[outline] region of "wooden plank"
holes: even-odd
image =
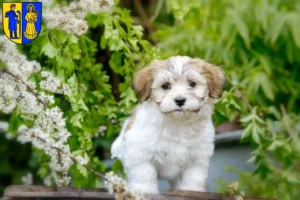
[[[219,193],[203,192],[190,191],[180,190],[165,190],[162,194],[169,197],[172,197],[172,200],[194,200],[198,199],[199,200],[234,200],[236,199],[232,197],[228,197]],[[277,200],[275,199],[270,199],[254,197],[244,197],[244,200]]]
[[[180,197],[180,199],[191,199],[216,200],[220,200],[224,199],[223,195],[218,193],[204,192],[189,191],[183,190],[165,190],[162,194],[166,196],[170,196],[175,197],[173,196]]]
[[[16,198],[21,197],[25,198],[28,197],[33,198],[31,197],[48,198],[74,198],[81,199],[85,198],[96,199],[110,199],[114,200],[115,199],[114,195],[110,194],[104,189],[103,188],[97,189],[81,189],[69,187],[58,187],[36,186],[14,185],[7,187],[4,191],[4,196],[12,198],[12,197]]]
[[[4,191],[4,196],[12,200],[42,200],[59,199],[78,200],[83,199],[114,200],[115,198],[114,194],[109,194],[106,189],[101,188],[97,189],[81,189],[69,187],[53,187],[30,185],[32,186],[18,185],[13,185],[8,187]],[[234,198],[230,198],[218,193],[204,192],[200,192],[180,190],[166,190],[160,196],[159,194],[155,195],[145,195],[146,199],[159,200],[234,200]],[[244,200],[266,200],[268,199],[259,198],[245,197]]]

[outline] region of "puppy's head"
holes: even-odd
[[[205,62],[204,60],[198,59],[194,59],[184,56],[176,56],[162,61],[154,60],[149,66],[144,68],[136,74],[133,83],[133,87],[141,101],[145,101],[150,98],[152,100],[159,106],[160,110],[163,114],[170,115],[177,118],[181,118],[192,117],[200,111],[204,104],[208,103],[209,99],[217,99],[222,95],[224,83],[224,75],[221,68]]]

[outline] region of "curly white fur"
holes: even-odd
[[[158,193],[157,178],[165,179],[169,181],[172,188],[175,189],[201,191],[205,191],[205,182],[209,165],[209,160],[213,153],[214,147],[214,138],[215,130],[211,118],[213,110],[213,103],[216,98],[216,94],[221,95],[224,81],[224,76],[221,69],[205,62],[199,59],[192,59],[188,57],[176,56],[163,61],[155,61],[148,67],[137,74],[134,83],[134,89],[143,96],[145,101],[137,106],[132,117],[125,122],[120,135],[113,144],[111,151],[113,157],[117,157],[122,161],[130,186],[139,191],[145,193]],[[175,102],[175,98],[182,98],[187,99],[181,107]],[[164,90],[161,86],[165,83],[169,83],[170,88]],[[189,85],[191,81],[197,84],[194,88]]]

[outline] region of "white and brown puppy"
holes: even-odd
[[[194,59],[184,56],[176,56],[162,61],[156,60],[136,74],[133,84],[134,89],[142,102],[135,110],[133,114],[124,124],[120,135],[113,144],[111,151],[113,157],[117,157],[122,161],[130,186],[139,191],[145,193],[158,193],[157,178],[167,179],[173,189],[201,191],[205,191],[205,182],[209,165],[209,160],[213,153],[214,147],[214,138],[215,130],[211,119],[214,100],[219,98],[223,91],[224,79],[224,75],[221,68],[208,63],[200,59]]]

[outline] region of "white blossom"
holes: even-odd
[[[63,84],[62,87],[62,93],[68,96],[71,96],[72,92],[70,88],[67,84]]]
[[[69,183],[71,179],[72,178],[65,173],[64,173],[59,175],[57,174],[53,175],[56,181],[56,185],[59,186],[63,186],[65,184],[69,184]],[[57,177],[60,176],[62,177]]]
[[[25,56],[20,54],[17,49],[15,44],[11,42],[3,36],[0,37],[0,61],[5,62],[6,66],[7,73],[0,72],[0,111],[6,113],[11,113],[19,102],[22,108],[24,109],[24,113],[29,114],[34,114],[31,112],[39,112],[40,110],[39,108],[29,109],[33,107],[22,106],[27,102],[31,102],[30,106],[38,106],[36,99],[27,93],[27,88],[30,87],[34,91],[35,84],[27,80],[32,74],[38,72],[41,68],[39,64],[35,61],[28,61]]]
[[[54,96],[52,95],[48,95],[43,92],[40,92],[39,95],[39,99],[42,100],[42,101],[48,103],[46,104],[50,104],[50,105],[55,103]]]
[[[6,133],[5,135],[6,139],[10,140],[16,137],[11,133]]]
[[[39,2],[42,2],[43,6],[43,8],[47,8],[53,5],[53,0],[39,0]]]
[[[41,74],[41,76],[45,79],[43,80],[39,83],[39,84],[41,88],[54,93],[58,91],[60,86],[61,86],[61,83],[59,79],[53,76],[53,74],[49,72],[43,71]]]
[[[0,122],[0,132],[7,132],[9,124],[7,123],[9,122],[1,121]]]
[[[20,108],[23,114],[36,115],[40,113],[43,109],[43,105],[40,103],[36,97],[36,96],[29,92],[25,91],[23,92],[22,92],[20,96],[19,101]]]
[[[241,196],[237,196],[236,195],[235,200],[243,200],[245,199]]]
[[[41,69],[41,67],[39,63],[35,61],[28,61],[24,55],[20,54],[16,48],[16,44],[13,43],[3,36],[1,36],[0,39],[0,60],[4,61],[5,62],[7,66],[7,70],[19,78],[23,80],[27,80],[28,77]]]
[[[27,126],[22,124],[22,125],[19,126],[18,131],[17,141],[21,143],[22,144],[24,144],[30,141],[30,140],[25,133],[28,131],[28,127]]]
[[[104,184],[105,186],[111,194],[114,192],[116,192],[116,196],[125,196],[132,197],[129,199],[141,200],[145,200],[146,198],[139,192],[132,189],[125,180],[116,175],[112,172],[109,172],[105,174],[105,179]],[[119,198],[122,199],[124,198]]]
[[[98,127],[98,132],[100,132],[101,133],[106,131],[107,130],[107,126],[102,125]]]
[[[51,176],[49,175],[47,176],[43,179],[43,181],[44,185],[49,186],[51,186]]]
[[[98,131],[95,133],[94,133],[92,137],[95,137],[104,136],[106,129],[107,131],[107,126],[101,125],[98,127]]]
[[[17,98],[20,92],[19,84],[15,82],[15,81],[10,75],[6,74],[2,74],[1,76],[0,74],[0,111],[4,112],[5,113],[11,113],[14,108],[16,107],[17,103]],[[23,90],[24,88],[20,89]]]
[[[58,107],[48,108],[47,105],[55,104],[54,96],[36,90],[36,83],[27,80],[32,75],[40,71],[41,67],[36,61],[28,61],[25,56],[20,54],[17,50],[16,45],[12,43],[1,35],[0,38],[0,61],[3,61],[6,65],[5,71],[0,71],[0,112],[11,113],[18,104],[20,111],[20,116],[25,119],[33,121],[35,123],[31,128],[24,125],[19,126],[17,140],[21,143],[31,142],[35,147],[43,150],[51,159],[49,165],[57,185],[60,186],[70,183],[70,178],[68,175],[68,169],[73,165],[72,154],[67,141],[71,134],[66,128],[66,123],[62,112]],[[52,92],[71,95],[71,91],[68,85],[62,84],[60,80],[51,73],[45,71],[40,73],[43,79],[40,83],[40,88]],[[88,159],[87,155],[84,157],[76,157],[81,163],[87,163]],[[7,133],[6,136],[8,139],[15,136]],[[23,178],[28,182],[28,177]]]
[[[88,29],[87,21],[83,19],[89,12],[95,14],[99,12],[103,12],[108,10],[114,4],[114,0],[81,0],[79,1],[71,2],[69,6],[58,6],[54,8],[46,10],[43,16],[44,20],[45,18],[47,28],[50,29],[58,28],[68,33],[72,33],[77,35],[81,35],[85,33]]]
[[[54,76],[51,72],[50,72],[45,71],[41,72],[41,77],[42,75],[43,79],[39,84],[41,88],[47,91],[54,92],[52,93],[64,94],[68,96],[70,96],[72,92],[70,88],[67,84],[62,84],[60,80]]]
[[[32,185],[33,183],[33,177],[31,173],[28,173],[28,174],[22,177],[21,179],[23,184],[26,185]]]
[[[66,123],[63,117],[63,112],[57,107],[44,109],[37,117],[32,128],[29,128],[23,125],[19,127],[18,133],[19,131],[18,141],[23,142],[31,142],[36,148],[43,149],[45,153],[51,157],[51,160],[49,164],[50,168],[55,171],[53,175],[57,185],[60,186],[70,183],[70,178],[68,175],[68,170],[73,164],[73,156],[68,145],[67,141],[70,135],[71,135],[66,128]],[[79,164],[84,165],[88,163],[89,159],[87,154],[85,154],[84,157],[76,156],[75,159]]]
[[[89,158],[87,154],[86,153],[84,157],[80,156],[76,156],[75,158],[77,163],[81,165],[85,165],[89,162]]]
[[[71,10],[75,10],[77,15],[80,14],[79,16],[83,18],[89,13],[96,14],[100,12],[104,12],[106,11],[113,6],[114,2],[113,0],[79,0],[81,1],[73,2],[71,3],[69,7]]]

